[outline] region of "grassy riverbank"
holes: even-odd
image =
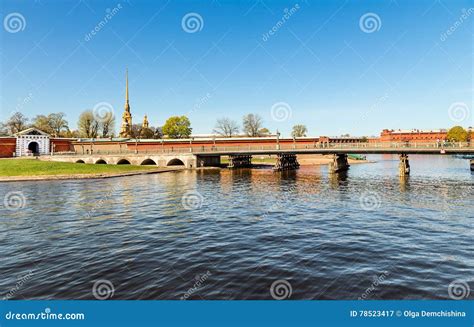
[[[86,164],[72,163],[58,162],[42,161],[34,159],[0,159],[0,177],[25,176],[42,176],[65,175],[107,174],[128,173],[132,172],[156,170],[157,166],[142,166],[120,165],[106,165]]]

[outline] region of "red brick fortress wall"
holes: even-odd
[[[16,138],[12,137],[0,137],[0,158],[14,157],[13,156],[13,154],[16,150]]]

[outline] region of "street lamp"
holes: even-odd
[[[281,134],[280,133],[277,129],[276,133],[277,139],[277,150],[280,150],[279,138]]]

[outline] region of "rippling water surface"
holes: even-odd
[[[187,171],[102,180],[0,183],[0,199],[10,192],[21,191],[26,200],[23,208],[13,212],[0,205],[0,296],[17,299],[94,299],[93,286],[97,281],[106,280],[110,291],[104,295],[116,299],[271,299],[270,288],[275,281],[285,280],[291,288],[290,299],[448,299],[448,285],[454,281],[466,281],[473,289],[474,263],[473,227],[474,217],[474,176],[470,173],[467,160],[436,156],[411,156],[412,175],[405,180],[398,177],[398,159],[391,156],[373,156],[377,163],[353,165],[346,176],[330,177],[325,166],[306,166],[296,172],[274,173],[269,169]]]

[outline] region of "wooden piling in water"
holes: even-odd
[[[297,170],[300,166],[300,165],[297,160],[297,156],[295,154],[287,153],[279,153],[277,156],[275,165],[273,168],[274,171]]]

